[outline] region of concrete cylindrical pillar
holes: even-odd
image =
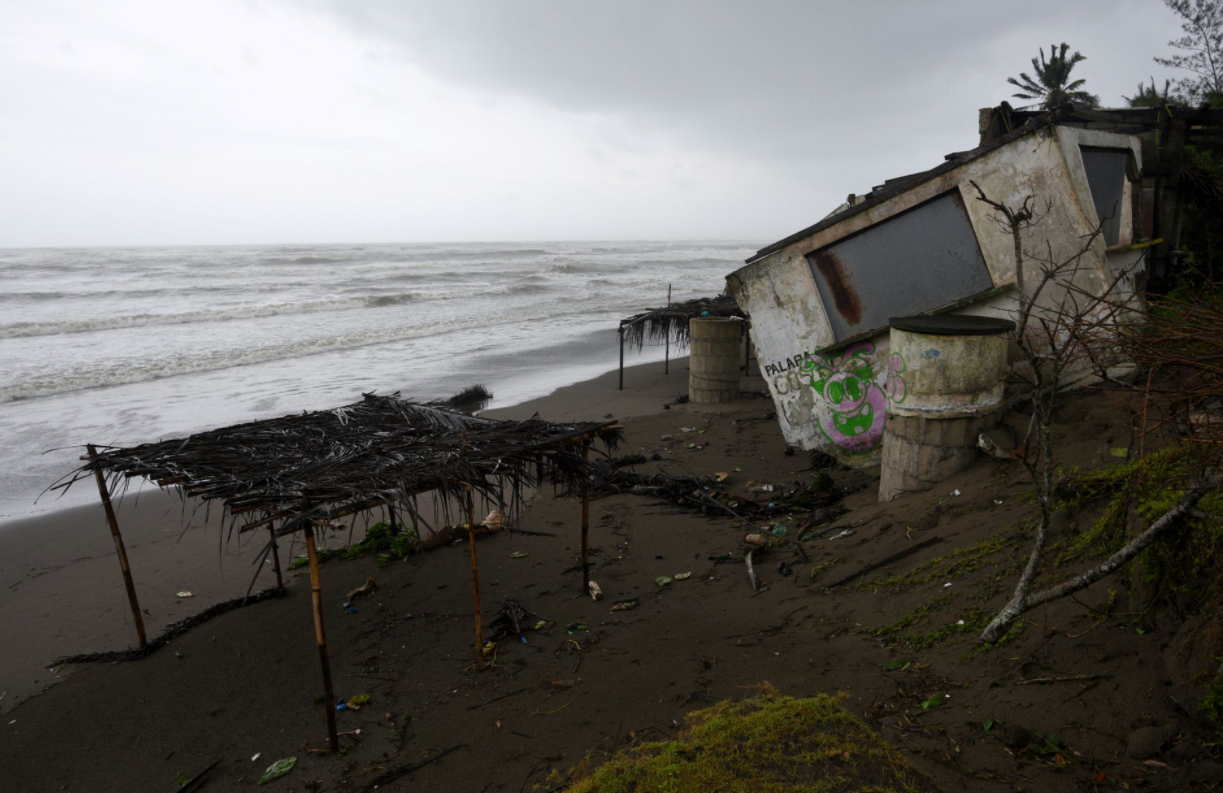
[[[725,403],[737,398],[739,391],[739,349],[742,342],[742,320],[738,318],[719,317],[691,318],[689,325],[691,347],[689,365],[689,400],[698,404]]]
[[[1016,325],[1010,320],[960,315],[892,318],[890,336],[891,371],[897,382],[888,383],[892,401],[885,426],[879,500],[884,503],[905,492],[922,491],[974,463],[978,457],[977,442],[980,433],[993,427],[999,419],[1007,361],[1008,338]]]

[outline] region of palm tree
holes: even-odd
[[[1165,105],[1185,107],[1189,103],[1178,93],[1171,91],[1171,81],[1166,79],[1164,88],[1162,92],[1157,88],[1152,76],[1150,86],[1139,83],[1137,87],[1137,92],[1132,96],[1123,96],[1129,107],[1159,108]]]
[[[1037,101],[1042,109],[1049,109],[1070,101],[1096,108],[1100,98],[1082,89],[1085,81],[1081,79],[1070,81],[1070,75],[1075,65],[1087,58],[1076,51],[1067,58],[1068,44],[1063,42],[1059,47],[1052,45],[1048,61],[1041,47],[1039,60],[1033,57],[1032,62],[1035,79],[1026,73],[1021,73],[1018,79],[1009,76],[1006,81],[1022,90],[1012,95],[1018,98]]]

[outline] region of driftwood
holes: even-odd
[[[942,542],[942,538],[935,537],[919,543],[866,566],[851,574],[828,585],[828,589],[836,588],[883,567],[905,558],[931,546]]]
[[[145,647],[126,650],[74,655],[57,659],[51,666],[59,666],[82,663],[107,663],[138,660],[147,656],[169,643],[172,639],[203,623],[234,609],[253,604],[272,598],[280,598],[288,592],[280,587],[273,587],[249,596],[234,599],[217,604],[196,615],[170,625],[164,633],[148,641]]]

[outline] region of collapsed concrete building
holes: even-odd
[[[1176,218],[1169,140],[1161,110],[1089,111],[1069,105],[1047,113],[1015,113],[1007,107],[982,112],[980,147],[952,155],[932,170],[888,181],[865,196],[854,196],[826,219],[761,250],[727,279],[731,291],[753,319],[751,337],[787,442],[802,449],[823,451],[854,467],[878,463],[887,414],[907,398],[906,372],[915,364],[889,349],[889,320],[899,316],[955,314],[1012,319],[1019,305],[1013,239],[972,183],[994,201],[1017,207],[1032,195],[1045,217],[1023,233],[1024,250],[1052,251],[1062,257],[1080,249],[1098,227],[1102,227],[1075,271],[1074,287],[1096,295],[1107,289],[1140,296],[1151,266],[1147,255],[1173,256]],[[1029,290],[1037,279],[1039,263],[1025,259],[1024,271]],[[1182,120],[1175,143],[1184,145],[1186,126]],[[1053,304],[1059,295],[1044,293],[1039,300]]]

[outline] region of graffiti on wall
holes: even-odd
[[[850,453],[867,453],[878,447],[882,440],[888,403],[902,403],[907,395],[907,385],[903,377],[908,365],[900,354],[888,355],[886,375],[882,387],[877,383],[873,356],[875,348],[872,342],[860,342],[839,353],[825,356],[807,355],[800,368],[809,378],[810,386],[827,409],[816,413],[821,431],[830,442]]]

